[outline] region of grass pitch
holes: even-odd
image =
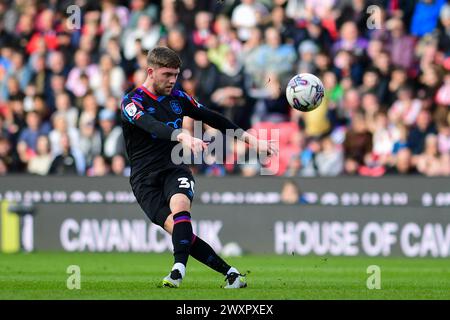
[[[172,256],[168,254],[94,253],[49,253],[39,252],[28,254],[0,254],[0,299],[130,299],[175,300],[181,299],[200,300],[222,299],[226,300],[253,299],[263,300],[346,299],[450,299],[450,259],[369,258],[355,257],[313,257],[261,255],[255,255],[226,259],[233,265],[247,275],[248,287],[240,290],[226,290],[221,288],[224,284],[224,277],[190,258],[187,275],[180,288],[172,289],[158,287],[162,278],[168,274],[172,263]],[[378,265],[381,271],[381,289],[369,290],[366,285],[368,277],[367,268],[371,265]],[[67,289],[67,279],[72,275],[66,272],[69,265],[79,265],[81,272],[81,290],[71,290]]]

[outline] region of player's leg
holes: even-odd
[[[212,269],[222,274],[226,277],[227,285],[226,283],[225,288],[239,288],[246,287],[246,282],[244,276],[240,274],[236,268],[232,267],[223,260],[214,250],[209,244],[199,237],[198,238],[194,233],[194,237],[191,246],[190,255],[200,262],[206,265]]]
[[[227,283],[225,288],[239,288],[246,287],[246,282],[244,276],[240,274],[238,270],[225,262],[214,250],[209,244],[199,237],[192,233],[192,238],[190,250],[190,255],[200,262],[206,265],[212,269],[226,276]],[[180,218],[175,215],[177,214],[170,214],[164,225],[164,229],[169,233],[172,234],[172,239],[174,239],[173,233],[175,228],[178,224],[176,221]],[[171,198],[175,200],[171,206],[173,212],[179,212],[180,209],[187,209],[183,206],[179,207],[178,199],[182,200],[184,198],[177,195]],[[177,269],[177,265],[175,262],[173,269]],[[184,270],[185,263],[184,266],[178,266]],[[184,272],[181,276],[184,277]],[[174,246],[174,252],[175,250],[175,244]]]
[[[214,250],[209,244],[199,237],[193,234],[192,242],[190,250],[190,255],[197,260],[202,263],[206,265],[212,269],[222,274],[226,277],[226,282],[225,288],[239,288],[246,287],[246,282],[244,276],[240,274],[236,268],[232,267],[221,258]],[[174,224],[172,219],[173,215],[170,215],[164,226],[165,230],[171,234],[172,234]]]
[[[178,230],[174,230],[178,225],[177,214],[185,215],[190,214],[190,209],[194,194],[194,179],[188,170],[181,168],[173,169],[166,177],[165,182],[165,189],[168,194],[169,204],[172,214],[169,215],[164,224],[164,229],[172,235],[172,239],[174,239],[173,233],[178,233]],[[212,247],[200,238],[192,234],[190,249],[190,255],[202,263],[210,267],[217,272],[221,273],[227,277],[227,288],[242,287],[246,286],[244,277],[239,273],[237,269],[230,266],[214,251]],[[185,221],[185,218],[180,219]]]
[[[163,193],[164,187],[161,177],[161,173],[154,173],[156,174],[151,174],[137,182],[132,183],[132,189],[137,201],[145,213],[153,223],[163,228],[166,221],[171,213],[167,200],[167,195]],[[168,279],[172,282],[165,285],[177,288],[181,281],[175,278],[174,280]],[[163,281],[164,284],[167,277]]]
[[[164,286],[173,287],[178,287],[185,275],[187,262],[188,260],[191,244],[193,236],[190,213],[190,209],[191,203],[189,198],[185,195],[181,193],[172,195],[169,201],[169,206],[172,213],[169,215],[164,223],[164,230],[170,230],[172,237],[172,242],[174,249],[174,264],[170,274],[164,278],[163,283]]]

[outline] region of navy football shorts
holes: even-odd
[[[164,228],[164,223],[171,212],[169,205],[170,198],[175,194],[179,193],[184,194],[192,201],[194,196],[194,187],[195,181],[189,169],[181,167],[173,167],[149,174],[149,175],[131,184],[133,192],[140,206],[152,222]]]

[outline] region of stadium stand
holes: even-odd
[[[416,174],[428,176],[450,176],[450,5],[449,1],[353,0],[241,0],[208,1],[204,0],[56,1],[17,0],[0,2],[0,176],[15,173],[46,175],[51,174],[71,174],[95,176],[128,174],[118,113],[119,102],[123,94],[142,83],[147,51],[158,45],[166,45],[178,52],[184,61],[178,86],[209,107],[223,113],[245,129],[280,128],[280,159],[273,173],[280,176],[325,176],[352,175],[373,176]],[[320,108],[310,113],[293,112],[286,101],[284,89],[289,79],[300,71],[314,73],[322,79],[326,88],[326,96]],[[258,173],[253,166],[237,164],[196,165],[193,169],[198,174],[217,176],[236,174],[250,176]],[[229,146],[228,159],[237,151],[245,153],[245,146]],[[81,10],[67,11],[68,5],[74,5]],[[186,120],[186,129],[192,125]]]

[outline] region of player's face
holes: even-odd
[[[171,92],[176,82],[180,70],[179,68],[173,69],[175,68],[169,68],[164,67],[160,68],[156,68],[151,71],[149,69],[149,75],[150,73],[153,79],[153,84],[155,92],[159,95],[169,95]]]

